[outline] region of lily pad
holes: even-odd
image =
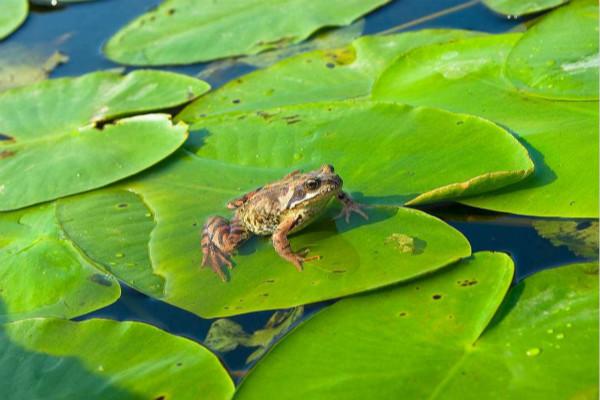
[[[483,3],[488,7],[496,12],[513,17],[535,13],[556,7],[569,1],[570,0],[483,0]]]
[[[160,108],[171,107],[192,99],[208,90],[208,85],[201,81],[177,74],[155,71],[136,71],[124,76],[116,72],[96,72],[81,77],[50,80],[0,93],[0,210],[11,210],[99,187],[139,172],[166,157],[178,148],[188,135],[184,124],[172,125],[167,115],[146,115],[110,122],[120,116]]]
[[[343,300],[322,311],[293,330],[262,359],[244,380],[235,397],[240,400],[274,398],[283,399],[448,398],[480,399],[485,398],[595,398],[598,394],[598,286],[597,265],[579,264],[539,273],[512,288],[500,306],[513,276],[513,264],[508,256],[497,253],[482,252],[432,276],[399,286]]]
[[[55,206],[51,204],[29,210],[0,214],[0,300],[2,307],[0,314],[0,321],[15,320],[38,316],[72,318],[103,307],[115,301],[120,296],[120,288],[117,280],[96,267],[62,232],[58,224],[55,213]]]
[[[230,399],[234,390],[233,383],[218,359],[205,348],[187,339],[175,336],[148,325],[136,322],[120,322],[96,319],[78,322],[55,319],[31,319],[0,326],[0,377],[3,383],[3,388],[13,400],[82,398],[89,399],[204,399],[225,400]]]
[[[185,108],[176,118],[188,122],[193,122],[207,115],[226,113],[240,111],[258,111],[274,107],[305,103],[347,99],[368,96],[376,79],[396,58],[414,48],[427,44],[451,41],[480,34],[476,32],[457,30],[441,30],[425,30],[394,35],[376,36],[363,36],[346,47],[330,50],[318,50],[288,58],[267,69],[255,71],[230,82],[215,91],[199,98]]]
[[[507,34],[466,39],[442,45],[426,46],[416,49],[400,59],[384,73],[376,84],[372,95],[373,99],[405,102],[410,104],[432,106],[482,116],[510,129],[518,136],[527,148],[535,163],[535,172],[531,177],[509,188],[462,201],[473,206],[512,213],[542,216],[598,217],[598,102],[569,102],[533,97],[517,90],[507,81],[502,72],[507,57],[514,45],[521,38],[521,34]],[[450,163],[444,171],[455,168]]]
[[[0,39],[4,38],[16,30],[25,20],[27,16],[29,7],[27,0],[3,0],[2,11],[0,14]]]
[[[506,71],[507,75],[519,89],[534,95],[570,100],[598,99],[600,59],[598,37],[598,2],[594,0],[578,0],[553,12],[531,27],[515,46],[507,59]]]
[[[109,40],[104,50],[107,56],[114,61],[130,65],[149,65],[186,64],[240,55],[249,55],[303,41],[321,27],[347,25],[359,17],[388,2],[390,0],[332,0],[325,2],[318,0],[283,0],[275,2],[268,0],[247,0],[243,2],[221,2],[186,0],[165,0],[159,7],[137,18],[122,29]]]
[[[391,204],[396,205],[426,203],[484,192],[519,181],[532,172],[532,164],[525,150],[514,137],[499,127],[477,117],[449,113],[431,108],[415,108],[401,104],[364,101],[346,101],[295,106],[200,120],[191,126],[192,135],[186,146],[203,158],[225,161],[235,160],[236,164],[255,167],[316,168],[325,161],[333,164],[352,190],[361,191],[357,195],[361,201],[373,204]]]
[[[293,249],[311,248],[313,253],[321,255],[323,259],[308,263],[301,274],[275,253],[268,238],[256,238],[243,245],[235,259],[236,266],[225,284],[209,269],[201,268],[200,230],[209,215],[227,215],[225,206],[227,201],[290,172],[288,168],[261,168],[245,167],[206,159],[181,151],[157,167],[139,176],[109,188],[65,199],[59,200],[60,218],[72,221],[64,224],[67,235],[98,263],[111,266],[112,273],[140,291],[205,317],[225,316],[261,310],[287,308],[312,302],[339,297],[409,279],[433,271],[470,254],[469,244],[461,234],[441,221],[416,210],[389,207],[368,209],[369,221],[353,219],[350,224],[332,218],[338,211],[331,208],[320,221],[290,238]],[[113,203],[108,201],[107,193],[119,190],[136,193],[140,205],[132,206],[133,198],[128,203],[131,208],[147,207],[157,224],[150,234],[139,235],[139,224],[149,217],[128,218],[133,214],[119,212],[116,207],[123,199],[116,194]],[[386,239],[395,233],[413,237],[417,248],[412,252],[399,251],[395,246],[386,243]],[[137,270],[142,274],[153,274],[164,280],[163,293],[156,295],[156,287],[145,285],[143,280],[126,279]],[[119,239],[105,235],[108,226],[120,226],[122,234],[130,239],[119,258],[115,250],[119,245]],[[151,261],[151,265],[139,263],[144,252]],[[133,258],[132,266],[127,264],[130,252]]]

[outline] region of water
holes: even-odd
[[[56,43],[57,49],[69,56],[71,61],[55,69],[51,77],[76,76],[97,70],[122,67],[104,58],[101,51],[102,44],[129,20],[159,4],[161,0],[98,0],[90,2],[51,8],[34,6],[24,26],[6,40],[0,43],[0,50],[6,45],[19,44],[29,47]],[[531,224],[542,219],[515,216],[479,210],[459,205],[448,204],[422,208],[426,211],[444,220],[462,232],[471,243],[473,251],[492,250],[508,252],[516,262],[516,281],[542,269],[585,259],[563,246],[557,247],[539,235]],[[364,33],[395,32],[427,28],[457,28],[497,33],[519,28],[520,20],[508,19],[494,14],[477,1],[443,0],[401,0],[377,10],[366,18]],[[79,318],[79,320],[96,317],[147,322],[174,334],[184,336],[200,342],[205,338],[211,321],[148,297],[123,285],[121,298],[114,304]],[[234,351],[220,355],[235,378],[240,378],[246,369],[245,360],[254,350],[240,347]],[[259,312],[231,318],[250,332],[263,327],[273,312]],[[247,72],[251,67],[236,66],[209,80],[213,87],[218,87],[228,80]],[[197,64],[189,66],[161,68],[196,76],[207,64]],[[333,302],[308,305],[305,310],[306,317]],[[541,351],[537,347],[527,351],[527,356],[536,357]]]

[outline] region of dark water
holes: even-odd
[[[55,69],[51,77],[74,76],[97,70],[120,67],[102,56],[101,47],[106,40],[129,20],[157,5],[161,0],[98,0],[87,3],[73,4],[64,7],[46,8],[35,6],[24,26],[8,39],[0,43],[0,48],[13,44],[32,45],[58,43],[57,49],[69,56],[71,61]],[[495,250],[509,253],[516,262],[516,279],[520,279],[536,271],[583,259],[564,246],[557,247],[538,235],[532,224],[535,218],[513,216],[479,210],[463,206],[449,204],[425,208],[426,211],[446,221],[463,233],[471,243],[474,252],[481,250]],[[387,31],[400,31],[428,28],[458,28],[496,33],[518,28],[521,22],[496,15],[476,1],[442,0],[397,0],[367,16],[365,26],[365,34]],[[211,322],[162,302],[154,300],[123,285],[122,297],[112,305],[79,318],[101,317],[122,320],[137,320],[147,322],[175,334],[202,341],[205,337]],[[243,325],[247,332],[262,328],[273,312],[261,312],[231,318]],[[239,348],[232,352],[220,355],[231,371],[244,371],[246,357],[254,350]],[[210,81],[214,88],[249,69],[245,68],[229,68],[226,75]],[[164,69],[195,75],[205,68],[204,63],[189,66]],[[305,309],[306,317],[332,302],[309,305]]]

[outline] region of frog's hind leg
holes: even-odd
[[[231,255],[236,248],[246,239],[248,235],[237,219],[230,222],[223,217],[215,216],[209,218],[203,228],[202,233],[201,245],[203,254],[202,267],[210,267],[223,281],[227,281],[223,272],[222,267],[227,266],[230,270],[233,266],[231,259]]]

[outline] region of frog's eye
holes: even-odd
[[[305,187],[309,190],[315,190],[319,188],[321,182],[317,179],[310,179],[305,182]]]

